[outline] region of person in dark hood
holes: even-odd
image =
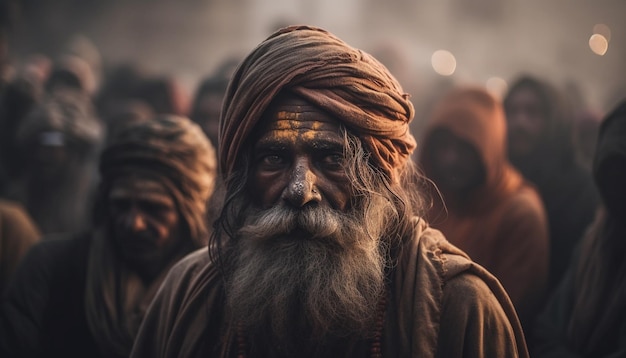
[[[97,156],[104,136],[103,126],[95,115],[91,102],[85,94],[71,90],[47,94],[26,116],[19,124],[16,135],[17,154],[22,159],[20,176],[12,181],[12,186],[7,191],[7,197],[22,203],[35,221],[43,234],[71,232],[85,228],[89,220],[86,210],[94,195]]]
[[[507,123],[508,154],[511,162],[521,173],[527,179],[537,187],[547,212],[550,237],[550,273],[548,291],[557,285],[566,269],[574,247],[581,239],[587,226],[592,222],[597,204],[597,195],[590,175],[577,160],[572,130],[573,120],[566,108],[561,95],[550,85],[532,77],[522,77],[513,84],[504,99]]]
[[[498,278],[511,297],[526,331],[530,329],[532,321],[542,303],[548,276],[549,242],[547,220],[540,197],[534,188],[509,163],[506,154],[506,123],[501,103],[485,90],[477,87],[465,87],[452,90],[439,101],[425,130],[420,157],[420,163],[427,177],[433,179],[445,202],[435,201],[427,216],[432,226],[442,231],[449,241],[463,250],[476,262],[482,265]]]
[[[205,220],[206,204],[213,190],[216,168],[215,152],[199,127],[186,118],[173,116],[158,116],[146,121],[131,121],[111,139],[102,154],[99,163],[101,181],[94,209],[94,224],[89,230],[77,234],[48,237],[29,251],[10,283],[0,311],[0,357],[27,357],[48,355],[56,357],[128,357],[135,337],[146,310],[170,267],[186,254],[206,245],[209,234]]]
[[[225,186],[225,198],[208,247],[190,254],[172,269],[148,311],[130,357],[350,357],[413,356],[436,357],[527,356],[523,334],[512,304],[499,282],[420,218],[422,199],[416,189],[416,171],[410,156],[417,143],[408,128],[415,111],[402,87],[382,64],[366,52],[353,48],[326,30],[309,26],[291,26],[276,31],[259,45],[240,63],[228,87],[220,120],[219,143],[220,174]]]
[[[537,321],[534,339],[537,357],[626,357],[626,259],[626,143],[626,100],[624,100],[605,118],[600,128],[596,150],[593,162],[593,177],[601,198],[601,204],[595,220],[579,245],[563,280]]]

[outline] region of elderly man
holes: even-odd
[[[213,189],[216,165],[214,151],[209,141],[198,126],[186,118],[165,116],[139,122],[131,122],[116,135],[100,157],[101,183],[95,209],[95,227],[88,232],[69,237],[48,238],[32,248],[18,269],[3,301],[0,319],[0,357],[40,356],[69,357],[127,357],[144,314],[168,270],[180,258],[206,244],[208,238],[204,215],[207,201]]]
[[[225,201],[208,248],[188,256],[172,269],[150,308],[133,348],[132,357],[362,357],[396,356],[453,357],[514,357],[527,355],[523,335],[511,303],[499,282],[418,217],[423,202],[415,191],[414,167],[408,159],[416,144],[407,127],[415,112],[407,96],[385,67],[369,55],[351,47],[323,29],[299,26],[278,30],[251,52],[237,69],[227,91],[220,124],[220,166],[226,188]]]

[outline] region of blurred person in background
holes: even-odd
[[[511,162],[539,191],[547,213],[550,237],[550,271],[548,290],[552,290],[559,282],[566,269],[574,247],[581,239],[585,230],[592,221],[597,204],[597,194],[590,175],[577,160],[573,134],[573,118],[565,106],[563,97],[550,85],[533,77],[523,76],[513,83],[504,99],[507,123],[508,156]]]
[[[26,116],[20,124],[16,134],[17,154],[22,159],[20,176],[13,180],[8,191],[7,197],[21,202],[35,221],[43,234],[66,232],[74,232],[85,228],[88,220],[87,209],[93,198],[95,188],[97,158],[104,135],[103,126],[95,114],[90,100],[86,94],[71,89],[47,94]]]
[[[184,117],[158,116],[147,121],[131,121],[109,142],[100,159],[99,165],[101,181],[93,213],[94,219],[92,227],[81,233],[50,236],[31,249],[16,272],[9,286],[0,311],[0,357],[128,357],[137,331],[147,308],[170,267],[186,254],[207,244],[208,232],[205,219],[206,203],[213,189],[216,167],[214,150],[198,126]]]
[[[104,72],[102,85],[98,89],[94,101],[98,113],[100,117],[108,126],[110,116],[118,112],[120,107],[123,107],[134,95],[136,89],[147,77],[146,71],[139,65],[135,63],[130,62],[128,63],[121,63],[113,66]]]
[[[239,62],[234,58],[228,58],[221,63],[213,74],[203,80],[196,89],[191,108],[190,117],[192,120],[200,125],[207,136],[213,144],[217,145],[218,129],[219,120],[223,99],[226,93],[227,86],[234,70]]]
[[[471,259],[485,267],[500,280],[513,301],[525,331],[529,332],[534,318],[543,302],[548,276],[549,244],[547,220],[543,205],[537,191],[509,164],[506,153],[506,121],[501,103],[485,90],[473,87],[455,88],[444,96],[435,107],[429,122],[426,126],[418,163],[440,191],[443,201],[435,200],[427,216],[431,225],[441,231],[451,243],[468,253]]]
[[[548,303],[545,310],[538,318],[533,340],[536,348],[536,357],[597,357],[626,357],[626,259],[626,154],[626,99],[607,116],[600,127],[597,145],[593,162],[593,176],[600,195],[601,204],[594,222],[577,248],[564,278]]]
[[[34,79],[30,78],[25,73],[25,76],[17,76],[7,83],[3,91],[0,95],[0,197],[7,197],[12,182],[19,180],[23,169],[24,159],[25,153],[20,151],[17,139],[17,134],[18,130],[29,113],[41,100],[43,93],[43,84]]]
[[[96,77],[88,63],[80,57],[71,55],[63,55],[54,63],[45,84],[45,88],[47,92],[53,92],[59,90],[73,90],[85,93],[91,98],[94,94],[96,90]]]
[[[123,129],[129,122],[138,122],[147,121],[154,118],[155,114],[151,107],[142,101],[129,99],[127,100],[118,102],[116,105],[111,108],[106,119],[107,131],[106,136],[107,138],[106,142],[108,142],[116,137],[119,131]]]
[[[591,110],[581,110],[574,114],[574,134],[578,160],[586,170],[590,172],[592,168],[592,163],[595,152],[596,145],[599,129],[601,124],[602,116],[599,112]]]
[[[156,114],[182,115],[186,116],[188,114],[190,102],[190,96],[176,77],[172,76],[150,76],[139,81],[132,92],[130,99],[141,101],[150,106]]]

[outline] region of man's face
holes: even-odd
[[[460,195],[472,190],[484,182],[485,178],[485,171],[480,157],[476,149],[472,145],[456,136],[448,130],[444,129],[439,129],[434,131],[430,140],[430,159],[432,170],[431,177],[444,193],[450,193]]]
[[[533,151],[537,144],[546,126],[546,120],[540,98],[529,88],[521,88],[512,94],[507,102],[506,109],[506,115],[508,130],[508,142],[509,152],[512,157],[517,158],[524,157]]]
[[[122,256],[128,264],[149,275],[157,274],[172,256],[180,244],[180,220],[176,205],[171,195],[162,184],[154,180],[137,177],[130,177],[116,181],[109,192],[109,213],[111,218],[113,239]]]
[[[254,165],[250,186],[259,206],[264,209],[280,204],[286,204],[297,209],[313,205],[319,205],[342,211],[346,211],[350,203],[350,188],[343,165],[344,139],[340,131],[338,121],[305,101],[290,97],[278,102],[264,117],[263,130],[254,146],[253,159]]]
[[[356,154],[344,152],[345,141],[337,120],[302,100],[282,98],[267,111],[258,138],[254,143],[252,158],[253,162],[248,188],[254,204],[246,209],[244,222],[237,230],[233,244],[231,273],[226,281],[227,303],[235,318],[250,329],[253,336],[269,334],[286,350],[284,356],[295,356],[305,342],[321,341],[323,336],[335,334],[347,335],[368,333],[384,284],[385,258],[381,252],[380,241],[389,225],[389,214],[394,209],[392,203],[379,195],[363,192],[357,201],[352,199],[352,183],[346,171],[346,162]]]

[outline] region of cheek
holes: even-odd
[[[250,195],[261,208],[267,208],[272,206],[278,202],[284,189],[288,183],[284,176],[278,173],[272,173],[264,174],[255,172],[248,185]]]
[[[156,240],[159,247],[164,245],[171,240],[172,240],[178,231],[178,222],[176,217],[167,217],[162,219],[158,219],[150,222],[150,230],[156,234]]]
[[[346,176],[342,174],[337,174],[320,181],[317,186],[321,190],[325,197],[333,208],[344,212],[350,209],[351,205],[351,199],[354,195],[354,191],[353,187]]]

